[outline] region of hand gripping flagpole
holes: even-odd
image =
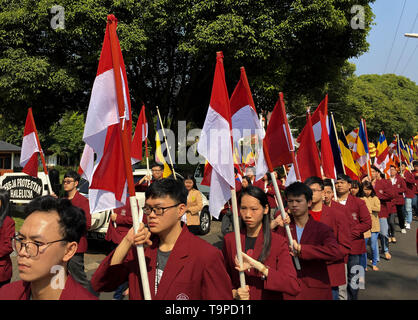
[[[158,106],[156,106],[158,117],[160,124],[162,132],[166,146],[166,147],[170,162],[173,173],[173,176],[176,181],[176,176],[173,163],[171,156],[171,155],[167,141],[167,139],[165,133],[164,128],[160,114]]]
[[[127,179],[129,198],[132,212],[133,226],[136,233],[142,220],[143,216],[142,210],[139,211],[138,204],[135,196],[135,192],[130,153],[130,139],[128,138],[131,134],[127,129],[127,125],[123,131],[121,126],[119,126],[122,140],[122,146],[124,158],[125,170]],[[116,19],[113,15],[109,15],[108,18],[111,48],[114,73],[118,107],[120,117],[123,117],[125,113],[124,101],[121,78],[119,55],[119,49],[117,45],[116,23]],[[142,286],[144,298],[146,300],[151,300],[151,297],[144,251],[143,245],[136,245]]]

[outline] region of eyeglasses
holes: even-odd
[[[156,207],[144,206],[142,209],[145,215],[149,216],[152,212],[154,212],[156,216],[162,216],[165,212],[168,209],[176,207],[182,203],[176,203],[178,204],[166,207]]]
[[[12,240],[12,246],[15,252],[18,253],[22,250],[22,245],[25,249],[26,254],[30,257],[36,257],[39,253],[40,247],[46,246],[48,246],[44,248],[42,252],[44,252],[51,244],[62,241],[67,241],[66,239],[62,239],[49,242],[45,243],[29,242],[24,242],[19,238],[16,236],[11,238]]]
[[[63,184],[69,184],[75,182],[75,180],[63,180]]]

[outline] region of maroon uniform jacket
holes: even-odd
[[[412,172],[414,176],[415,180],[415,194],[418,195],[418,171],[414,170]]]
[[[403,193],[407,192],[406,191],[406,184],[404,179],[398,174],[395,177],[396,180],[395,184],[392,185],[392,188],[394,188],[395,196],[392,202],[395,205],[404,205],[405,199],[404,201]],[[396,213],[396,208],[395,211]]]
[[[117,214],[116,223],[116,229],[113,222],[110,218],[108,229],[104,240],[111,241],[116,244],[119,244],[123,239],[133,224],[131,209],[130,204],[128,200],[126,205],[122,207],[112,210]]]
[[[350,254],[355,255],[362,254],[366,252],[366,250],[363,233],[371,229],[371,219],[370,214],[367,208],[365,201],[359,198],[353,196],[349,194],[345,205],[346,213],[351,221],[351,249]]]
[[[405,170],[404,173],[404,178],[406,186],[405,197],[413,199],[415,196],[415,179],[414,174],[413,174],[407,170]]]
[[[29,300],[31,295],[31,289],[30,282],[27,282],[20,280],[8,284],[0,288],[0,300]],[[68,275],[66,283],[59,300],[98,300],[98,298],[91,293],[72,278],[71,275]]]
[[[335,237],[336,237],[340,252],[344,255],[342,259],[332,262],[328,262],[327,266],[331,287],[334,287],[346,284],[345,269],[345,260],[350,252],[351,248],[351,233],[350,222],[344,210],[338,210],[337,206],[329,207],[323,204],[322,211],[320,222],[321,222],[332,228]]]
[[[335,237],[332,229],[323,223],[315,221],[310,215],[309,219],[305,226],[300,240],[301,248],[301,252],[299,258],[301,269],[297,271],[298,278],[301,286],[301,292],[295,297],[284,294],[284,299],[295,300],[332,300],[332,292],[328,274],[327,263],[337,261],[343,258],[343,254],[339,251],[339,246]],[[294,221],[291,221],[290,228],[293,239],[297,240],[296,227]]]
[[[252,268],[249,272],[245,271],[246,284],[250,289],[250,300],[283,300],[283,293],[295,296],[300,292],[300,286],[297,279],[297,275],[289,251],[287,240],[283,233],[272,232],[271,245],[269,256],[263,263],[269,269],[267,278],[263,280],[260,273],[256,269]],[[232,231],[224,236],[223,252],[226,268],[231,278],[234,289],[240,288],[239,273],[235,268],[235,264],[234,259],[236,255],[236,250],[235,235]],[[258,235],[253,252],[250,256],[257,260],[262,250],[264,239],[262,228]],[[241,231],[241,242],[242,250],[245,250],[245,233]]]
[[[221,251],[202,239],[190,233],[184,224],[182,231],[169,257],[159,284],[157,295],[155,295],[155,285],[157,254],[159,243],[158,237],[152,237],[153,244],[145,249],[145,253],[151,297],[154,300],[232,300],[232,284],[224,266],[224,261]],[[91,279],[91,284],[96,292],[105,291],[114,291],[119,285],[128,280],[129,284],[129,296],[131,300],[143,299],[138,261],[136,249],[132,248],[124,262],[118,265],[110,266],[113,252],[103,260]]]
[[[91,226],[91,217],[88,199],[83,196],[77,191],[74,196],[71,200],[72,205],[81,209],[84,211],[86,219],[86,232],[81,238],[78,244],[77,254],[78,253],[85,253],[87,250],[88,244],[86,235]]]
[[[11,238],[15,235],[15,224],[14,220],[10,217],[6,216],[0,229],[0,282],[6,281],[12,278],[12,262],[10,258],[10,255],[13,251]]]
[[[381,206],[381,209],[379,213],[379,218],[388,218],[389,215],[391,211],[391,202],[395,196],[394,191],[391,184],[391,181],[384,179],[379,179],[381,180],[376,180],[376,182],[374,188],[377,197],[379,198]]]

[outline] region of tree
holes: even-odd
[[[143,101],[148,108],[147,119],[156,114],[154,106],[159,105],[165,123],[175,126],[178,120],[192,120],[201,127],[209,103],[216,51],[224,51],[228,88],[232,91],[239,77],[239,66],[245,66],[257,107],[272,110],[279,91],[284,91],[289,112],[301,116],[305,107],[298,104],[302,97],[312,101],[318,100],[326,84],[335,78],[347,59],[361,54],[369,48],[366,39],[372,19],[370,5],[375,0],[215,0],[161,0],[77,1],[63,0],[59,3],[65,11],[65,29],[52,29],[50,22],[54,15],[50,11],[57,1],[0,0],[0,113],[15,118],[15,122],[23,125],[27,107],[31,106],[37,115],[44,117],[39,126],[39,132],[48,130],[48,123],[55,122],[68,110],[86,112],[95,76],[105,28],[107,14],[112,13],[119,19],[118,33],[127,69],[133,109],[138,114]],[[365,30],[353,29],[349,23],[353,16],[350,10],[353,5],[362,5],[365,10]],[[153,131],[151,126],[150,135],[152,141]]]

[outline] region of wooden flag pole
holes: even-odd
[[[367,131],[366,122],[364,118],[362,118],[361,121],[363,122],[363,126],[365,131],[367,147],[368,151],[369,150],[368,154],[369,160],[367,160],[367,164],[368,176],[371,182],[371,173],[370,156],[369,143]]]
[[[267,142],[266,144],[265,139],[263,139],[263,143],[264,155],[269,171],[270,176],[273,183],[274,188],[276,196],[276,198],[278,201],[279,206],[283,220],[285,220],[285,211],[281,195],[278,186],[276,178],[273,171],[274,171],[268,151]],[[289,245],[292,249],[293,253],[294,252],[293,245],[293,240],[289,225],[285,224],[285,228],[289,243]],[[297,270],[301,270],[301,268],[299,260],[297,256],[293,256],[293,257],[295,264],[295,266]]]
[[[123,157],[127,179],[129,198],[130,202],[135,233],[138,231],[139,225],[143,217],[143,213],[138,206],[137,200],[135,196],[135,192],[130,153],[130,139],[128,139],[128,134],[130,138],[131,133],[127,129],[127,125],[123,131],[121,126],[119,126],[122,143]],[[111,49],[114,74],[118,106],[119,115],[122,119],[125,113],[125,109],[124,98],[122,88],[122,82],[120,70],[121,70],[119,56],[120,49],[117,42],[116,25],[116,19],[113,15],[109,15],[107,21],[109,25]],[[151,297],[144,251],[143,245],[136,245],[137,250],[139,266],[141,278],[142,288],[145,300],[151,300]]]
[[[164,139],[166,146],[167,151],[169,158],[173,173],[174,178],[176,181],[176,176],[173,163],[171,156],[171,155],[167,141],[167,139],[165,133],[164,128],[160,114],[158,106],[156,106],[157,111],[160,124]]]

